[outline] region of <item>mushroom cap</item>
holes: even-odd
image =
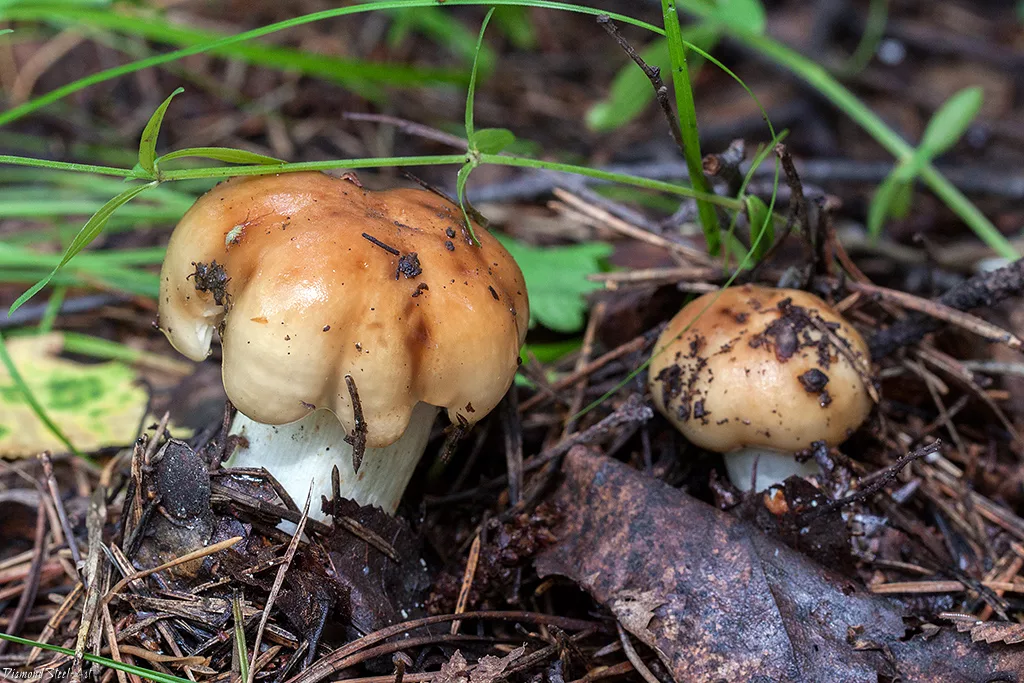
[[[847,438],[867,417],[873,405],[865,383],[870,367],[867,345],[859,333],[821,299],[804,291],[747,285],[705,294],[683,307],[660,336],[649,369],[649,384],[656,406],[693,444],[722,454],[742,447],[761,447],[790,452],[802,450],[819,440],[835,446]]]
[[[368,191],[352,178],[336,178],[318,172],[230,179],[217,185],[190,208],[171,236],[161,274],[159,309],[160,326],[176,350],[196,361],[208,356],[215,326],[222,336],[223,380],[227,395],[242,414],[264,424],[288,424],[321,407],[331,410],[351,435],[357,428],[346,375],[354,380],[370,447],[388,446],[402,435],[418,401],[447,409],[452,422],[477,422],[497,405],[513,381],[529,318],[526,288],[520,268],[500,243],[478,225],[473,228],[482,246],[472,245],[459,208],[431,192],[414,189]]]

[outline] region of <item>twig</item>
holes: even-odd
[[[586,366],[593,353],[597,330],[603,321],[607,306],[606,302],[600,301],[593,307],[585,331],[579,356],[576,361],[575,370],[579,370]],[[577,385],[568,406],[567,417],[562,433],[562,438],[567,438],[575,428],[575,416],[582,408],[587,385],[585,376]]]
[[[275,602],[283,583],[288,570],[296,553],[306,522],[312,497],[312,484],[309,489],[300,521],[293,535],[285,554],[283,563],[279,567],[267,599],[254,641],[252,657],[248,667],[248,677],[246,683],[253,683],[256,670],[256,662],[265,629]]]
[[[445,623],[458,619],[490,619],[510,621],[521,621],[553,625],[566,630],[581,630],[595,627],[595,622],[524,611],[481,611],[465,613],[461,615],[436,615],[386,627],[343,645],[318,661],[310,667],[286,683],[316,683],[336,672],[354,664],[352,657],[357,653],[375,656],[392,652],[377,652],[371,646],[389,638],[400,635],[408,631],[436,624]],[[398,641],[387,645],[396,645],[398,649],[406,649],[436,640],[413,638]],[[449,634],[443,638],[452,639]],[[458,637],[470,639],[467,635]]]
[[[354,424],[353,433],[344,437],[345,442],[352,446],[352,463],[354,472],[358,473],[362,461],[365,453],[368,430],[363,414],[358,392],[354,379],[350,374],[345,374],[345,380],[352,403]]]
[[[803,527],[820,518],[849,505],[866,499],[873,495],[894,479],[907,465],[916,460],[936,452],[941,448],[941,441],[937,440],[931,444],[919,448],[903,456],[886,469],[872,475],[870,483],[860,490],[849,495],[808,511],[798,517],[796,523],[797,527]]]
[[[561,188],[554,188],[553,193],[557,198],[576,210],[599,222],[609,228],[624,235],[652,245],[664,248],[700,265],[709,265],[713,262],[704,251],[666,238],[631,224]]]
[[[992,343],[1001,343],[1015,350],[1021,349],[1024,344],[1020,338],[1001,328],[978,317],[947,306],[942,303],[926,299],[904,292],[862,282],[848,281],[847,286],[854,291],[859,291],[874,297],[885,299],[904,308],[926,314],[932,318],[947,322],[980,336],[986,341]]]
[[[478,532],[474,537],[473,541],[470,547],[465,570],[455,608],[454,614],[459,615],[465,612],[476,571],[479,559],[482,535]],[[457,634],[461,625],[461,620],[456,620],[451,623],[450,634],[453,636]]]
[[[521,500],[523,488],[523,447],[522,430],[518,407],[518,391],[513,387],[506,395],[501,404],[501,418],[504,436],[506,467],[508,474],[510,503],[514,505]]]
[[[5,629],[6,633],[13,635],[18,635],[37,596],[42,566],[47,558],[46,544],[47,514],[40,495],[40,503],[37,508],[37,516],[33,546],[35,550],[19,598],[17,606]],[[2,641],[0,645],[0,656],[5,652],[10,641]]]
[[[725,182],[731,195],[737,194],[743,176],[739,169],[746,156],[746,148],[744,139],[740,138],[731,142],[725,152],[706,155],[702,161],[702,166],[705,174],[712,177],[716,177]]]
[[[938,302],[949,308],[964,311],[985,306],[991,306],[1011,296],[1019,295],[1024,289],[1024,258],[997,270],[977,275],[952,288],[939,298]],[[880,359],[899,349],[915,342],[939,327],[935,318],[921,314],[916,314],[893,324],[888,328],[877,333],[869,340],[872,358]]]
[[[74,586],[62,602],[58,608],[50,617],[41,634],[35,639],[37,643],[44,644],[49,644],[49,640],[61,625],[65,617],[81,597],[85,586],[79,580]],[[43,652],[42,648],[35,646],[30,652],[25,665],[31,665],[39,655]]]
[[[103,542],[103,528],[106,518],[105,491],[104,487],[97,487],[91,496],[87,516],[87,530],[89,547],[82,579],[86,587],[86,595],[76,641],[75,652],[70,678],[75,683],[82,681],[84,656],[100,602],[99,574]]]
[[[54,506],[57,512],[63,534],[72,555],[76,567],[80,566],[81,560],[79,549],[67,517],[54,474],[51,457],[49,451],[44,451],[38,456],[41,461],[48,490],[53,501]]]
[[[632,645],[628,635],[622,627],[620,622],[616,622],[616,626],[621,644],[624,652],[630,663],[633,667],[647,683],[661,683],[657,677],[650,670],[643,661]]]
[[[521,413],[527,412],[553,397],[562,390],[575,384],[584,378],[613,361],[626,355],[639,351],[654,340],[661,331],[663,326],[659,326],[641,335],[600,356],[583,367],[572,372],[550,385],[551,394],[537,394],[521,403],[519,409]]]
[[[721,269],[710,267],[670,267],[650,268],[602,273],[596,273],[587,276],[587,280],[595,282],[603,282],[607,289],[613,290],[624,284],[634,284],[653,285],[672,284],[683,281],[716,281],[721,279],[723,275]]]
[[[597,17],[596,21],[619,45],[623,50],[640,68],[650,81],[655,92],[656,98],[668,123],[672,137],[681,153],[685,154],[685,148],[678,118],[673,112],[669,98],[669,90],[660,75],[660,68],[649,66],[630,44],[620,33],[610,16],[602,14]]]
[[[242,537],[233,537],[186,554],[153,568],[135,571],[125,576],[113,586],[103,599],[107,603],[128,584],[134,581],[179,565],[194,561],[228,548],[242,540]]]
[[[382,114],[354,112],[347,112],[343,114],[343,118],[349,120],[366,121],[386,124],[395,126],[400,131],[425,139],[431,140],[462,150],[467,149],[467,143],[465,139],[419,123],[398,117]]]

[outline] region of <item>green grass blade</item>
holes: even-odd
[[[0,127],[78,91],[105,81],[178,60],[191,55],[212,52],[287,29],[331,18],[389,9],[420,7],[435,7],[438,0],[391,0],[372,4],[343,7],[308,14],[215,40],[200,43],[165,54],[151,57],[102,71],[77,80],[0,114]],[[618,21],[662,34],[662,28],[626,15],[607,12],[600,9],[549,0],[447,0],[445,4],[451,6],[471,5],[514,6],[528,6],[586,14],[596,16],[604,14]],[[46,12],[37,7],[31,18],[45,18]],[[10,9],[0,10],[0,18],[9,18]]]
[[[686,53],[687,48],[683,41],[675,0],[662,0],[663,17],[672,66],[672,76],[683,143],[683,152],[692,186],[696,190],[703,193],[711,194],[711,187],[703,172],[694,100],[689,75]],[[720,253],[722,240],[721,229],[715,207],[705,201],[697,200],[698,213],[709,254],[716,256]]]
[[[210,50],[213,54],[244,61],[250,64],[316,77],[342,85],[369,99],[381,100],[380,84],[410,86],[464,83],[465,76],[458,70],[443,68],[424,68],[400,64],[380,63],[312,53],[293,48],[256,43],[246,44],[232,42]],[[107,9],[65,9],[58,12],[51,7],[41,4],[24,8],[16,7],[3,11],[10,19],[43,21],[63,28],[72,23],[165,43],[186,49],[205,44],[222,41],[230,36],[171,23],[158,15],[144,16],[123,8],[118,11]]]
[[[136,177],[136,172],[131,169],[118,168],[67,162],[61,162],[11,155],[0,155],[0,164],[6,164],[20,166],[88,173],[93,173],[131,178]],[[1,120],[5,115],[0,115]]]
[[[90,662],[99,664],[115,670],[126,672],[157,683],[191,683],[187,679],[115,661],[107,658],[86,653],[84,659]],[[22,645],[60,653],[69,656],[75,656],[74,650],[11,635],[0,633],[0,639]]]
[[[94,214],[84,226],[69,246],[60,262],[49,275],[41,280],[19,297],[9,309],[9,314],[16,310],[44,287],[52,278],[54,274],[83,249],[98,235],[113,212],[119,207],[146,190],[157,185],[156,181],[133,187],[123,192],[110,200]]]
[[[269,165],[287,163],[282,160],[265,155],[238,149],[219,147],[196,147],[176,150],[160,157],[156,160],[157,165],[167,161],[183,158],[202,158],[236,164],[258,164]]]
[[[465,108],[465,120],[466,138],[469,142],[470,150],[475,150],[474,141],[474,110],[475,90],[480,61],[480,55],[484,44],[483,40],[487,26],[496,9],[492,7],[486,15],[482,23],[477,39],[470,76]]]
[[[155,161],[156,157],[156,144],[162,122],[168,108],[174,97],[183,92],[184,88],[179,87],[168,96],[154,112],[144,129],[140,139],[140,143],[138,159],[138,164],[152,176],[156,173]]]

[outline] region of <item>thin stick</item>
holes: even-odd
[[[244,537],[233,537],[204,548],[191,552],[156,567],[148,569],[136,571],[125,576],[113,586],[104,598],[104,602],[109,603],[128,583],[167,569],[202,558],[228,548],[241,541]]]
[[[652,333],[660,333],[660,327],[652,331],[639,336],[606,353],[569,374],[550,385],[551,394],[537,394],[521,403],[519,409],[521,413],[526,412],[546,401],[560,391],[575,384],[581,380],[611,362],[621,357],[640,350],[653,339]]]
[[[650,82],[655,91],[657,100],[669,125],[672,137],[681,153],[685,154],[685,148],[681,131],[678,120],[671,107],[668,88],[660,76],[660,68],[648,65],[636,51],[620,33],[617,27],[608,15],[599,15],[595,21],[615,40],[627,55],[638,65]]]
[[[622,627],[620,622],[616,622],[616,626],[620,641],[627,658],[634,668],[647,683],[661,683],[657,677],[650,670],[643,661],[632,645],[628,635]]]
[[[65,539],[71,552],[74,563],[76,567],[80,566],[81,557],[76,540],[69,524],[54,474],[51,457],[49,451],[44,451],[38,456],[42,464],[48,490],[53,501]]]
[[[669,250],[678,254],[693,262],[703,265],[711,265],[711,260],[705,252],[693,247],[673,241],[649,231],[631,224],[561,188],[555,188],[552,193],[559,199],[574,209],[594,220],[621,234],[643,242]]]
[[[474,579],[479,558],[481,543],[481,534],[477,533],[475,536],[470,548],[466,566],[455,609],[454,614],[458,615],[464,613]],[[461,620],[451,622],[450,635],[456,635],[461,625]]]
[[[284,557],[284,561],[279,567],[273,584],[267,599],[257,631],[250,662],[248,668],[248,675],[246,683],[253,683],[256,670],[256,663],[264,631],[269,619],[275,601],[283,584],[286,574],[296,553],[306,522],[312,497],[312,484],[309,489],[300,521],[292,537]]]
[[[862,282],[848,281],[847,285],[849,289],[887,300],[907,309],[923,313],[932,318],[944,321],[982,337],[985,341],[1004,344],[1013,350],[1020,350],[1024,343],[1019,337],[974,315],[954,309],[939,302],[921,298],[908,293]]]
[[[37,596],[43,563],[47,559],[46,544],[47,514],[40,495],[40,503],[37,509],[37,516],[33,546],[35,550],[26,578],[22,587],[17,606],[6,628],[6,632],[12,635],[18,635]],[[0,642],[0,655],[5,652],[10,641]]]
[[[566,630],[580,630],[595,627],[594,622],[523,611],[480,611],[465,613],[461,615],[439,615],[422,618],[386,627],[343,645],[318,661],[298,675],[291,679],[286,683],[315,683],[346,667],[351,665],[350,658],[358,652],[372,652],[369,648],[384,640],[404,633],[411,630],[459,619],[493,619],[550,624]],[[393,643],[401,648],[412,647],[422,639],[414,638],[397,641]],[[456,636],[461,639],[467,636]]]
[[[358,473],[362,461],[365,453],[368,430],[364,417],[355,380],[350,374],[345,374],[345,381],[352,401],[354,425],[353,434],[347,435],[344,440],[352,446],[352,461],[354,473]]]

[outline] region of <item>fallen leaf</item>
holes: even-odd
[[[87,364],[59,357],[64,342],[59,332],[45,335],[7,339],[8,350],[19,372],[49,417],[79,450],[89,452],[112,446],[123,446],[132,442],[145,414],[148,398],[146,391],[136,381],[136,373],[129,365],[116,361]],[[45,450],[63,452],[67,449],[38,418],[4,367],[0,365],[0,457],[33,456]],[[178,436],[186,435],[176,428]]]
[[[944,682],[953,681],[1011,680],[1024,669],[1024,652],[1009,647],[976,643],[946,627],[928,639],[908,636],[904,611],[897,602],[867,593],[863,588],[742,522],[626,465],[579,446],[568,452],[563,468],[565,480],[555,496],[566,516],[555,534],[561,539],[536,561],[539,574],[568,576],[609,608],[622,601],[639,602],[655,616],[641,629],[636,625],[646,617],[623,623],[636,637],[654,649],[677,681],[845,681],[890,680]]]
[[[471,671],[469,677],[470,683],[492,683],[497,679],[513,664],[525,654],[525,647],[521,646],[502,657],[497,657],[490,655],[483,656]]]
[[[525,647],[521,646],[502,657],[487,655],[481,658],[475,666],[469,666],[461,651],[456,650],[449,660],[442,665],[432,683],[465,683],[468,679],[468,683],[492,683],[503,675],[507,669],[525,654]]]

